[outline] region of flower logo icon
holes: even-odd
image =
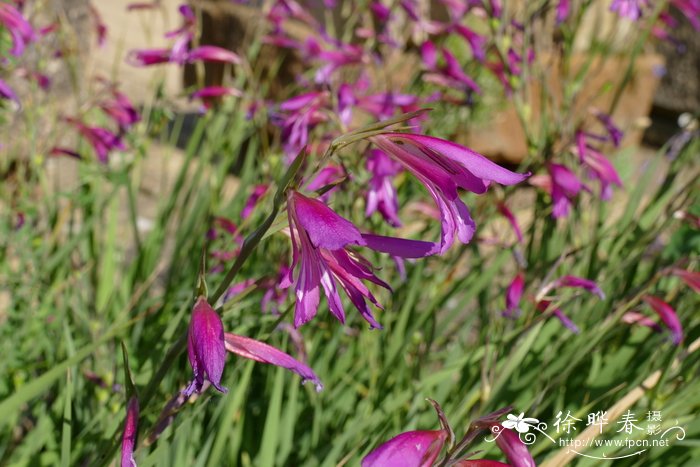
[[[536,426],[539,422],[539,420],[535,418],[525,418],[524,413],[520,413],[517,417],[512,414],[507,414],[507,420],[501,423],[504,428],[517,430],[520,433],[527,433],[531,426]]]

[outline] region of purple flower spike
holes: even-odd
[[[192,313],[188,335],[188,356],[194,375],[194,379],[184,392],[187,397],[195,392],[199,393],[206,378],[219,392],[226,393],[227,389],[220,385],[221,378],[225,364],[226,352],[224,337],[223,324],[218,314],[209,304],[204,296],[200,296],[195,303]]]
[[[242,357],[264,363],[275,365],[289,370],[299,375],[303,378],[303,382],[310,381],[314,384],[317,392],[320,392],[323,388],[321,381],[311,368],[287,354],[263,342],[250,338],[230,333],[225,333],[224,337],[226,350]]]
[[[448,437],[448,433],[444,430],[423,431],[412,431],[403,433],[391,439],[374,450],[362,459],[362,467],[431,467],[440,453]]]
[[[651,295],[644,295],[643,299],[659,316],[668,329],[671,331],[672,337],[672,341],[675,345],[679,345],[683,338],[683,331],[682,326],[675,311],[672,306],[659,298]]]
[[[483,156],[467,148],[451,142],[437,138],[423,135],[398,133],[386,133],[370,138],[371,141],[411,173],[426,187],[436,203],[441,213],[442,230],[439,250],[441,254],[448,250],[454,241],[455,234],[462,243],[469,243],[476,228],[467,208],[458,196],[458,189],[462,188],[477,194],[485,193],[492,181],[504,185],[512,185],[522,181],[530,175],[512,172],[494,163]]]
[[[7,28],[12,39],[12,47],[9,52],[16,56],[22,55],[26,45],[36,40],[37,36],[35,31],[29,23],[15,7],[7,3],[0,3],[0,24]]]
[[[137,467],[133,455],[137,434],[139,413],[139,404],[136,397],[131,397],[127,405],[127,413],[122,440],[121,467]]]
[[[526,445],[521,441],[518,434],[513,430],[506,428],[502,428],[500,434],[496,439],[496,443],[506,457],[511,466],[516,467],[536,467],[536,463],[529,452]]]
[[[551,312],[564,326],[576,334],[580,332],[579,328],[572,321],[562,310],[558,308],[554,308]],[[549,300],[543,300],[538,302],[536,306],[539,311],[544,312],[548,311],[549,307],[552,302]]]

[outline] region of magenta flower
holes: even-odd
[[[36,33],[30,24],[16,8],[8,3],[0,3],[0,23],[9,31],[12,41],[12,46],[9,52],[16,56],[21,56],[26,46],[37,39]]]
[[[386,442],[364,457],[361,463],[362,467],[429,467],[433,466],[448,437],[446,430],[412,431],[400,434]]]
[[[529,452],[526,445],[520,440],[519,436],[515,431],[503,427],[499,435],[496,439],[496,443],[506,457],[511,466],[516,467],[536,467],[536,463]]]
[[[598,285],[593,281],[570,275],[566,275],[555,280],[545,285],[537,295],[536,300],[536,307],[539,311],[544,312],[550,311],[550,306],[553,300],[541,298],[553,289],[563,287],[580,288],[596,295],[601,299],[604,299],[605,295]],[[558,318],[563,325],[575,333],[579,333],[579,329],[574,323],[560,308],[553,308],[550,313]]]
[[[687,286],[691,287],[694,291],[700,293],[700,272],[695,272],[689,271],[678,268],[674,268],[672,271],[673,274],[681,278],[685,282]]]
[[[552,215],[555,219],[568,216],[573,199],[583,190],[587,190],[587,188],[571,170],[561,164],[550,163],[548,166],[549,174],[551,178],[551,193],[553,205]]]
[[[284,113],[277,119],[277,123],[282,129],[282,138],[284,145],[285,153],[290,157],[297,154],[301,148],[307,145],[309,138],[309,132],[317,125],[328,120],[328,116],[324,110],[327,108],[330,98],[327,92],[322,91],[306,93],[292,98],[285,101],[280,104],[280,111]]]
[[[401,222],[398,217],[398,198],[396,190],[392,183],[393,177],[401,171],[401,165],[394,161],[382,151],[378,149],[372,149],[367,157],[366,168],[372,175],[366,197],[366,210],[365,214],[368,218],[375,212],[379,212],[387,223],[394,227],[401,227]]]
[[[433,243],[362,234],[351,222],[340,216],[320,201],[306,197],[290,189],[287,199],[287,209],[289,221],[289,231],[292,241],[292,264],[282,286],[287,287],[295,283],[296,301],[294,323],[296,328],[309,321],[316,315],[320,299],[320,287],[324,290],[331,312],[341,323],[345,323],[345,312],[335,284],[340,285],[366,321],[374,328],[381,328],[366,304],[367,299],[380,309],[380,304],[362,281],[368,281],[390,290],[388,284],[376,277],[367,261],[360,255],[345,249],[349,245],[366,246],[376,250],[403,257],[422,257],[433,253]],[[295,279],[292,274],[298,264],[300,268]]]
[[[241,60],[239,56],[230,50],[220,47],[209,45],[202,45],[190,51],[186,56],[186,62],[191,63],[197,61],[201,61],[236,64],[240,64]]]
[[[17,105],[19,105],[19,100],[16,94],[13,90],[4,80],[0,79],[0,98],[12,101]]]
[[[338,165],[332,164],[328,164],[322,169],[316,175],[306,186],[306,190],[311,191],[317,191],[336,183],[338,183],[346,177],[347,175],[344,168]],[[330,195],[337,187],[334,187],[327,191],[323,195],[319,197],[323,202],[327,201]]]
[[[579,328],[575,324],[560,308],[551,308],[551,314],[557,318],[564,326],[576,334],[580,332]],[[550,311],[549,309],[552,302],[551,300],[542,300],[536,303],[537,310],[544,312]]]
[[[140,121],[140,115],[127,96],[115,89],[112,92],[112,99],[104,101],[100,104],[100,108],[111,118],[115,121],[123,133],[136,123]]]
[[[570,0],[558,0],[556,8],[556,24],[560,24],[565,21],[569,17],[570,13]]]
[[[633,21],[637,20],[642,16],[642,7],[648,4],[648,0],[612,0],[610,7],[610,11],[615,12],[622,17],[625,17]]]
[[[459,198],[458,189],[462,188],[477,194],[485,193],[492,181],[504,185],[512,185],[520,182],[530,175],[512,172],[494,163],[483,156],[467,148],[445,140],[424,135],[401,133],[387,133],[369,138],[372,142],[416,177],[429,191],[441,213],[442,229],[439,251],[443,254],[452,245],[455,235],[462,243],[468,243],[474,234],[475,225],[466,206]]]
[[[636,324],[651,328],[656,332],[661,332],[662,328],[652,319],[643,314],[638,312],[631,311],[624,314],[621,318],[624,323],[631,324]]]
[[[106,164],[109,159],[109,153],[115,150],[126,150],[120,136],[113,133],[109,130],[101,127],[95,127],[87,125],[80,121],[74,118],[68,117],[65,120],[76,128],[83,138],[87,140],[93,148],[99,162]]]
[[[139,412],[139,406],[138,399],[133,396],[128,400],[126,418],[122,440],[121,467],[136,467],[136,463],[133,456],[134,449],[137,436]]]
[[[316,391],[320,392],[323,388],[321,381],[311,368],[287,354],[265,343],[246,337],[230,333],[225,333],[224,336],[226,350],[239,356],[260,362],[270,364],[287,369],[301,376],[304,382],[311,381],[315,386]]]
[[[673,344],[679,345],[683,339],[683,331],[682,326],[675,311],[672,306],[659,298],[651,295],[646,295],[641,298],[659,315],[659,316],[668,329],[671,331]]]
[[[605,299],[605,294],[595,282],[590,280],[570,275],[566,275],[559,278],[552,283],[552,288],[568,287],[584,289],[596,295],[603,300]]]
[[[700,30],[700,1],[696,0],[672,0],[670,3],[681,12],[696,30]]]
[[[454,30],[467,41],[472,51],[472,53],[475,59],[482,62],[485,60],[485,51],[484,47],[486,43],[486,38],[483,36],[476,33],[467,27],[461,24],[454,24]]]
[[[266,193],[269,187],[267,184],[259,184],[254,187],[252,192],[248,198],[240,215],[243,220],[250,216],[261,197]]]
[[[600,186],[601,198],[607,201],[611,196],[611,185],[622,186],[622,182],[615,168],[605,156],[586,142],[586,135],[579,131],[576,136],[578,153],[581,161],[588,170],[591,177],[599,180]],[[616,136],[610,135],[613,141],[622,136]]]
[[[518,315],[521,311],[519,305],[524,289],[524,274],[520,271],[512,281],[508,287],[506,293],[506,308],[502,314],[507,317],[513,317]]]
[[[204,296],[199,296],[193,308],[188,334],[188,357],[195,377],[183,393],[188,396],[195,392],[200,393],[206,378],[219,392],[226,393],[227,389],[220,384],[225,362],[226,354],[223,326],[221,319],[218,314],[209,304]]]
[[[195,99],[201,99],[203,108],[205,111],[209,109],[222,97],[227,96],[242,97],[242,92],[236,88],[221,86],[209,86],[197,90],[192,93],[189,98],[190,100]]]
[[[147,49],[131,50],[128,54],[126,60],[130,65],[139,67],[144,66],[149,66],[159,64],[169,63],[171,60],[171,49],[160,48],[158,49]]]

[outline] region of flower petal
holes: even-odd
[[[422,241],[377,235],[365,233],[361,234],[366,246],[376,251],[387,253],[391,255],[403,258],[420,258],[433,255],[438,253],[439,247],[435,243]]]
[[[270,364],[284,368],[296,373],[302,377],[304,382],[310,381],[315,385],[316,391],[320,391],[324,388],[320,380],[311,368],[282,351],[268,344],[251,338],[238,335],[231,333],[225,333],[224,336],[226,350],[240,356],[260,362]]]
[[[432,466],[443,447],[448,435],[443,429],[433,431],[411,431],[400,434],[381,445],[362,459],[362,467],[415,467]]]

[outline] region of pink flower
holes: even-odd
[[[700,293],[700,272],[695,272],[689,271],[678,268],[674,268],[672,271],[673,274],[679,277],[690,287],[696,292]]]
[[[675,311],[672,306],[654,295],[646,295],[641,298],[659,315],[659,316],[668,329],[671,331],[672,337],[672,341],[675,345],[679,345],[683,339],[683,331],[682,326]]]
[[[133,456],[134,449],[137,436],[139,412],[139,405],[137,397],[132,396],[129,400],[127,406],[127,412],[122,440],[121,467],[136,467],[136,463]]]
[[[223,324],[218,314],[209,304],[204,296],[200,296],[194,305],[188,333],[188,356],[194,375],[194,379],[185,390],[184,394],[188,396],[195,392],[199,393],[202,389],[205,379],[209,381],[219,392],[226,393],[227,389],[220,384],[225,363],[226,353],[224,338]]]
[[[433,430],[431,431],[411,431],[400,434],[381,445],[362,459],[362,467],[432,467],[447,440],[448,434],[445,430]]]
[[[0,3],[0,23],[9,31],[12,42],[10,53],[16,56],[21,56],[26,46],[37,39],[36,33],[30,24],[16,8],[8,3]]]
[[[106,164],[108,162],[110,152],[117,150],[126,150],[120,136],[105,128],[90,126],[74,118],[68,117],[65,120],[76,128],[81,135],[91,144],[95,152],[99,162]]]
[[[241,212],[241,218],[245,219],[250,216],[250,215],[260,199],[267,191],[269,187],[267,184],[259,184],[254,187],[252,192],[248,198],[242,211]]]
[[[226,350],[239,356],[263,363],[270,364],[287,369],[301,376],[304,382],[311,381],[315,386],[316,391],[320,392],[323,388],[321,381],[311,368],[295,359],[289,355],[265,343],[246,337],[230,333],[225,333],[224,336]]]
[[[555,219],[568,216],[573,199],[583,190],[587,190],[587,188],[571,170],[561,164],[550,163],[548,166],[549,174],[551,178],[551,193],[553,205],[552,215]]]
[[[369,182],[369,186],[366,197],[366,210],[365,214],[368,218],[375,212],[379,212],[387,223],[394,227],[398,227],[402,224],[398,217],[398,198],[396,190],[392,183],[393,177],[401,171],[401,166],[390,158],[382,151],[378,149],[371,149],[367,158],[366,167],[368,171],[372,173],[372,177]]]
[[[436,203],[441,213],[442,231],[439,252],[444,253],[453,244],[455,233],[461,242],[468,243],[474,234],[475,226],[467,208],[459,198],[458,189],[462,188],[477,194],[484,194],[492,182],[507,185],[513,185],[527,178],[530,174],[518,174],[501,167],[479,154],[467,148],[445,140],[423,135],[403,133],[385,133],[369,138],[373,143],[412,174],[426,187]]]
[[[610,7],[610,11],[618,13],[621,17],[625,17],[633,21],[637,20],[642,16],[642,7],[648,4],[648,0],[612,0]]]
[[[496,443],[508,460],[511,466],[516,467],[536,467],[536,463],[529,452],[526,445],[521,441],[518,434],[513,430],[506,428],[502,428],[500,434],[496,439]]]
[[[506,308],[503,312],[503,315],[507,317],[513,317],[520,313],[520,309],[519,304],[523,293],[524,285],[524,274],[520,271],[508,286],[506,294]]]
[[[374,328],[381,328],[367,305],[366,299],[381,309],[379,302],[362,281],[369,281],[390,290],[388,284],[376,277],[367,261],[360,255],[345,249],[350,245],[365,246],[394,255],[404,257],[422,257],[433,253],[433,244],[429,243],[360,233],[352,223],[337,214],[320,201],[304,196],[293,190],[289,190],[287,200],[287,210],[289,221],[289,231],[292,242],[292,262],[289,273],[281,286],[287,287],[295,283],[296,301],[294,324],[298,327],[308,322],[316,315],[320,299],[320,290],[322,286],[328,302],[330,311],[340,322],[345,323],[345,311],[336,287],[340,285],[366,321]],[[292,277],[298,264],[299,272]]]

